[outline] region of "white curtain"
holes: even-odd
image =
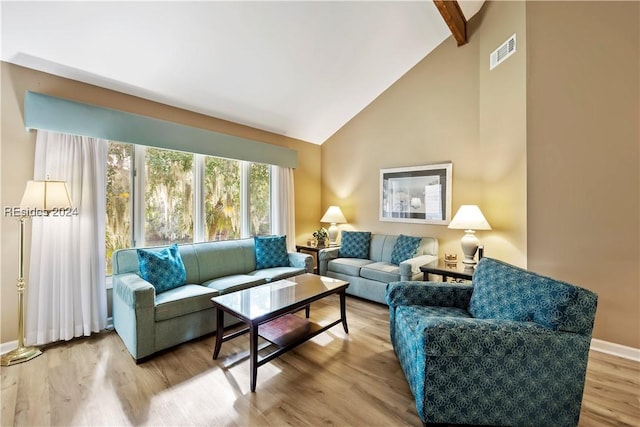
[[[295,219],[294,190],[293,169],[279,166],[273,166],[273,196],[272,201],[273,234],[278,235],[287,235],[287,246],[289,251],[295,251]]]
[[[40,344],[86,336],[106,328],[107,316],[105,277],[105,231],[107,140],[42,131],[37,131],[34,180],[62,180],[67,182],[73,205],[78,214],[69,216],[32,217],[31,252],[27,296],[26,342],[30,344]]]

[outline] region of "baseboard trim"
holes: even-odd
[[[0,344],[0,354],[5,354],[5,353],[15,349],[18,347],[18,342],[19,341],[16,340],[12,341]]]
[[[590,348],[595,351],[609,354],[631,360],[638,362],[640,362],[640,349],[626,346],[601,340],[597,339],[592,339]]]

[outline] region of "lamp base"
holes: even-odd
[[[338,232],[339,230],[336,224],[337,223],[331,223],[330,227],[328,228],[329,246],[337,246],[337,242],[336,241],[338,236]]]
[[[479,245],[479,241],[475,234],[475,230],[465,230],[466,234],[462,237],[461,242],[461,246],[465,257],[462,262],[469,265],[476,265],[474,258]]]
[[[1,356],[0,361],[0,366],[9,366],[21,363],[26,362],[42,354],[42,352],[39,348],[35,347],[20,347],[8,352]]]

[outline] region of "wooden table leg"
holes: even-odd
[[[307,319],[310,317],[310,304],[308,304],[307,306],[306,304],[305,311],[305,315]]]
[[[215,345],[213,355],[213,360],[217,359],[220,351],[223,340],[224,332],[224,312],[220,308],[216,307],[216,320],[217,324]]]
[[[258,359],[258,325],[252,323],[250,326],[250,386],[251,392],[255,392],[257,379]]]
[[[342,324],[344,329],[346,333],[348,333],[348,329],[346,315],[346,294],[345,290],[344,290],[340,292],[340,308]]]

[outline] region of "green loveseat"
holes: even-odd
[[[319,271],[320,275],[347,281],[351,284],[346,292],[351,295],[385,304],[386,287],[389,282],[415,280],[422,280],[423,274],[420,270],[421,266],[438,260],[438,239],[430,237],[409,237],[413,239],[419,239],[419,243],[411,255],[403,257],[402,261],[394,263],[394,252],[396,248],[396,244],[402,235],[393,235],[342,231],[342,247],[324,249],[319,252]],[[345,245],[347,238],[355,234],[357,244],[365,246],[354,251]],[[368,235],[370,237],[359,242],[358,238]]]
[[[254,238],[179,245],[179,252],[186,271],[186,281],[184,285],[159,293],[152,284],[141,278],[140,273],[137,249],[126,249],[115,251],[113,255],[113,321],[115,329],[131,354],[137,362],[159,351],[216,331],[215,311],[210,299],[215,296],[308,272],[313,272],[313,260],[310,255],[294,252],[288,252],[289,266],[256,269],[256,259]],[[158,252],[167,247],[144,248]],[[232,318],[225,318],[225,324],[235,322]]]

